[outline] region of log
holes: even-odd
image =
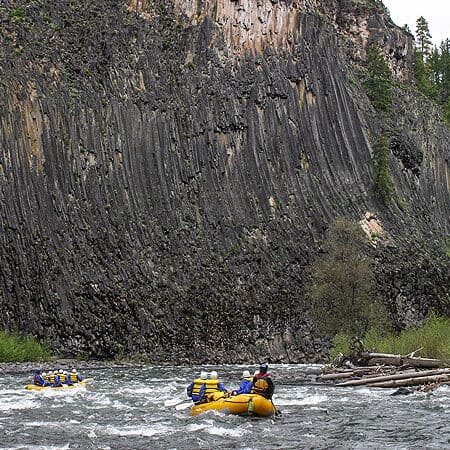
[[[336,384],[336,386],[349,386],[372,385],[375,383],[405,379],[422,378],[431,376],[436,375],[450,375],[450,367],[445,369],[439,369],[426,371],[416,372],[409,372],[399,373],[391,375],[381,376],[374,376],[367,378],[360,379],[356,380],[352,380]]]
[[[322,375],[319,378],[323,381],[327,381],[345,378],[350,378],[355,377],[355,373],[353,372],[343,372],[341,373],[337,373]]]
[[[371,387],[376,387],[389,388],[405,386],[424,385],[428,383],[435,383],[450,382],[450,374],[444,374],[442,375],[437,375],[425,377],[421,377],[411,378],[381,382],[367,384],[366,386]]]
[[[367,359],[373,364],[390,364],[398,366],[403,365],[408,365],[413,367],[430,368],[436,368],[440,367],[444,365],[443,361],[437,359],[427,358],[423,358],[406,355],[407,356],[379,353],[363,352],[362,356]]]
[[[324,374],[319,376],[320,380],[325,381],[330,381],[338,379],[347,378],[359,377],[365,374],[380,371],[382,368],[386,370],[393,370],[394,368],[393,366],[385,368],[381,366],[370,366],[368,367],[361,367],[350,370],[346,369],[340,370],[337,372]]]

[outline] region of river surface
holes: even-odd
[[[282,412],[281,418],[247,418],[223,414],[212,411],[195,417],[189,415],[188,400],[184,392],[185,387],[203,367],[152,367],[119,369],[115,368],[92,370],[82,374],[93,379],[87,387],[61,391],[49,390],[38,392],[25,390],[24,386],[31,378],[31,374],[0,375],[0,449],[291,449],[450,449],[450,386],[441,387],[432,392],[392,396],[394,389],[358,388],[341,388],[315,383],[310,375],[318,366],[286,365],[272,365],[270,369],[276,384],[274,403]],[[235,366],[208,366],[207,370],[217,370],[225,386],[231,389],[237,387],[243,369],[254,371],[257,367]]]

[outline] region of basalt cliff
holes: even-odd
[[[432,310],[450,316],[446,239],[450,226],[449,132],[436,109],[413,89],[413,37],[393,24],[381,1],[369,0],[3,0],[0,11],[0,328],[25,332],[47,340],[56,352],[108,358],[142,355],[154,361],[191,362],[236,362],[262,359],[297,362],[319,360],[325,352],[324,342],[314,334],[305,290],[310,262],[320,250],[326,228],[338,216],[360,220],[369,237],[373,236],[379,289],[399,325],[419,320]],[[374,109],[358,78],[358,67],[365,62],[368,43],[376,43],[385,56],[395,81],[392,113],[386,118]],[[377,196],[372,158],[374,138],[386,130],[391,137],[389,159],[397,200],[388,206]]]

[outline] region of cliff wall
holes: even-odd
[[[390,251],[380,250],[380,283],[398,316],[405,302],[413,306],[412,320],[422,317],[433,307],[448,312],[448,288],[439,258],[435,270],[420,271],[408,249],[426,237],[437,245],[450,228],[448,133],[433,113],[426,113],[402,92],[396,100],[395,139],[390,157],[397,197],[403,201],[388,208],[379,201],[374,187],[371,142],[387,126],[371,106],[353,70],[351,48],[364,49],[363,44],[349,44],[342,36],[349,27],[329,18],[341,2],[285,1],[131,1],[126,9],[121,1],[93,1],[43,0],[26,2],[8,0],[1,5],[0,90],[0,326],[25,331],[50,340],[52,347],[73,354],[86,353],[103,357],[142,354],[156,360],[187,361],[241,361],[264,358],[280,361],[299,361],[321,358],[323,343],[313,336],[304,291],[309,261],[319,250],[324,231],[334,217],[374,218],[390,236]],[[398,77],[408,79],[409,38],[394,30],[405,42],[406,55],[398,58]],[[423,249],[424,264],[433,258]],[[407,276],[416,272],[414,283]]]

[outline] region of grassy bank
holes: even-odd
[[[450,318],[437,317],[433,315],[424,321],[420,326],[404,330],[399,334],[382,335],[377,331],[372,329],[365,335],[363,340],[365,348],[372,351],[383,353],[388,353],[406,355],[418,349],[423,348],[415,355],[417,356],[441,359],[445,361],[450,361]],[[334,347],[330,355],[332,359],[337,356],[339,352],[347,355],[351,352],[349,344],[349,337],[341,334],[335,337],[334,342]]]
[[[46,346],[41,344],[33,336],[23,336],[19,334],[12,334],[2,331],[0,334],[0,362],[15,362],[36,361],[42,359],[49,359],[51,355],[50,351]]]

